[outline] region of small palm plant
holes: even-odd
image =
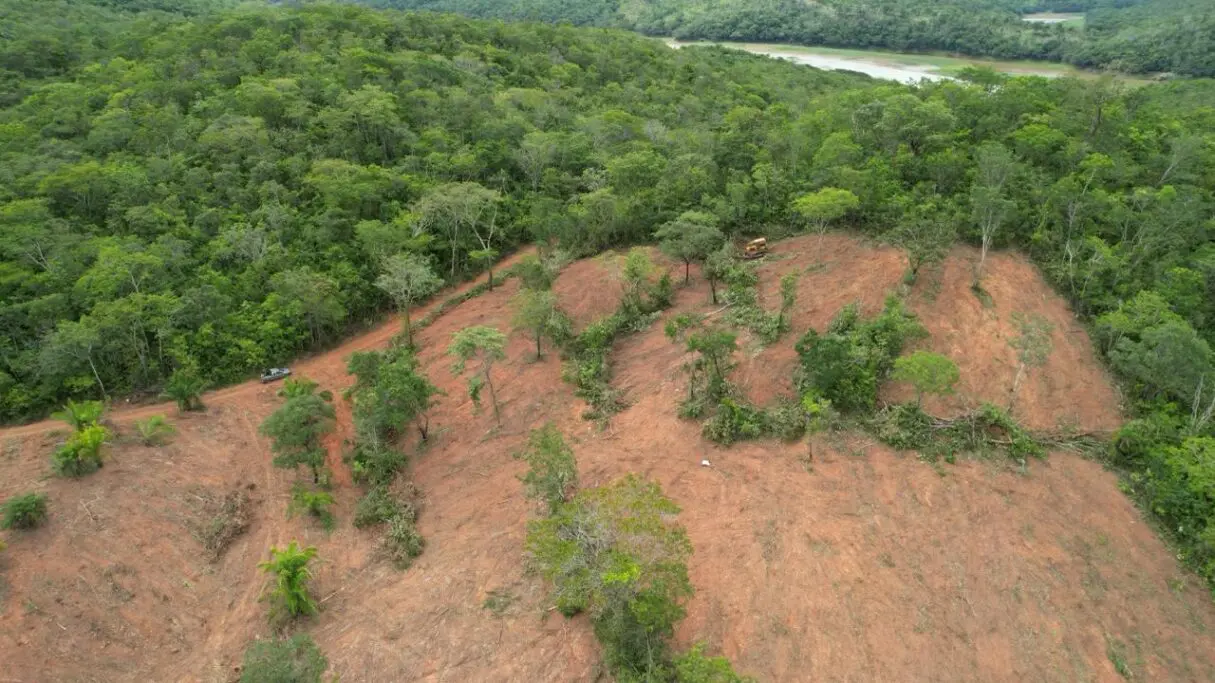
[[[173,372],[165,387],[163,395],[176,403],[179,412],[196,411],[205,411],[205,406],[201,399],[202,394],[207,388],[209,383],[198,375],[196,371],[190,368],[183,368]]]
[[[175,427],[168,421],[164,415],[154,415],[144,420],[135,421],[136,429],[144,445],[150,447],[164,445],[176,431]]]
[[[296,541],[291,541],[285,549],[271,547],[271,560],[259,564],[259,568],[276,577],[276,584],[270,598],[275,603],[271,613],[272,619],[278,614],[284,613],[289,619],[314,614],[318,611],[318,605],[309,595],[307,583],[312,576],[307,564],[317,555],[317,549],[313,547],[300,548]]]
[[[79,402],[69,399],[61,411],[53,413],[52,417],[68,423],[75,431],[79,432],[92,425],[98,424],[105,409],[104,403],[100,401],[85,401]]]
[[[111,436],[109,430],[98,424],[94,423],[85,426],[70,437],[67,442],[53,453],[52,468],[58,475],[75,477],[90,473],[100,468],[102,464],[102,448]]]

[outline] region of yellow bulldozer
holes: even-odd
[[[747,243],[744,247],[742,257],[747,260],[751,260],[761,258],[767,254],[767,243],[766,238],[757,238]]]

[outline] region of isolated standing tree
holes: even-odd
[[[525,331],[536,340],[536,360],[542,360],[542,339],[547,337],[554,345],[559,344],[571,334],[571,327],[568,319],[558,307],[556,295],[551,291],[544,290],[538,291],[525,289],[520,291],[513,301],[515,313],[512,321],[515,329]]]
[[[717,284],[726,279],[733,269],[735,264],[733,249],[730,244],[726,242],[721,248],[714,251],[706,257],[702,271],[710,287],[711,301],[715,306],[718,302],[717,291]]]
[[[778,320],[778,330],[787,330],[791,322],[791,315],[796,302],[797,285],[799,277],[798,273],[795,271],[786,274],[780,279],[781,301],[781,305]]]
[[[521,479],[529,497],[541,501],[547,505],[549,514],[555,513],[566,500],[570,492],[577,488],[577,471],[573,452],[566,443],[560,430],[551,422],[530,432],[527,446],[522,450],[513,454],[514,458],[526,461],[530,469]]]
[[[959,369],[948,357],[927,351],[917,351],[909,355],[895,359],[892,380],[911,383],[916,390],[917,408],[921,407],[923,394],[947,395],[953,393],[953,387],[960,379]]]
[[[271,560],[259,564],[259,568],[275,577],[275,587],[271,594],[271,598],[275,603],[271,616],[276,616],[276,611],[281,610],[287,617],[292,618],[314,614],[318,609],[317,604],[311,597],[308,591],[308,581],[312,575],[308,567],[309,562],[316,556],[318,550],[314,547],[299,548],[296,541],[291,541],[287,547],[281,550],[274,547],[270,548]]]
[[[1009,341],[1009,345],[1017,352],[1018,366],[1010,394],[1008,409],[1011,410],[1025,374],[1034,368],[1043,366],[1047,361],[1052,350],[1051,335],[1053,331],[1053,325],[1037,313],[1026,316],[1019,312],[1014,312],[1012,318],[1020,333]]]
[[[988,253],[997,232],[1015,208],[1015,203],[1004,196],[1005,187],[1015,171],[1016,163],[1008,149],[996,142],[984,142],[975,153],[977,173],[970,195],[972,218],[980,234],[980,259],[974,271],[974,286],[979,286]]]
[[[805,194],[794,200],[792,204],[792,210],[810,223],[818,234],[820,243],[829,225],[859,207],[859,199],[855,194],[848,190],[831,187],[826,187],[816,192]]]
[[[506,336],[496,328],[485,326],[472,326],[459,331],[454,334],[447,353],[457,359],[452,365],[452,373],[458,376],[463,374],[468,361],[477,360],[480,366],[468,381],[469,396],[478,410],[480,406],[480,390],[488,386],[496,422],[500,423],[499,405],[496,399],[496,391],[492,381],[491,372],[493,363],[505,358]]]
[[[694,262],[702,262],[712,251],[723,243],[725,237],[717,226],[717,218],[712,214],[695,211],[683,212],[676,220],[663,224],[654,234],[662,251],[669,256],[683,261],[685,265],[685,283],[690,282],[690,264]]]
[[[275,454],[273,461],[274,466],[290,469],[302,464],[311,468],[314,484],[320,481],[320,469],[324,465],[326,452],[321,442],[325,434],[332,430],[335,420],[335,410],[322,396],[295,388],[283,405],[263,422],[260,428],[261,433],[273,439],[272,450]],[[292,387],[303,387],[307,385],[296,383]],[[309,389],[315,389],[314,383]]]
[[[433,272],[427,259],[416,254],[408,253],[400,253],[385,260],[383,264],[383,273],[376,279],[376,286],[388,294],[404,317],[403,325],[406,335],[406,346],[413,346],[410,313],[412,307],[438,290],[443,281]]]
[[[943,259],[956,239],[956,230],[952,223],[940,217],[926,217],[898,223],[891,235],[891,241],[906,251],[909,264],[911,282],[916,279],[921,269],[926,265],[939,262]]]

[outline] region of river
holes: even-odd
[[[863,73],[881,79],[910,83],[950,79],[954,73],[966,66],[988,66],[1000,72],[1016,75],[1035,75],[1049,77],[1086,74],[1067,65],[1047,62],[1019,61],[1003,61],[921,54],[913,54],[772,44],[731,42],[684,42],[668,39],[666,44],[676,47],[711,44],[787,60],[826,70],[846,70]]]

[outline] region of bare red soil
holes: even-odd
[[[119,441],[105,469],[77,481],[48,477],[47,458],[55,439],[47,424],[0,432],[0,498],[31,489],[49,493],[51,517],[44,529],[7,536],[10,547],[0,557],[0,681],[229,681],[248,641],[268,634],[258,564],[269,546],[297,539],[320,548],[314,587],[324,611],[305,624],[344,681],[590,681],[600,673],[598,648],[586,623],[551,612],[544,584],[523,572],[525,522],[535,513],[516,478],[524,468],[511,457],[530,429],[552,419],[566,432],[578,458],[583,487],[635,472],[653,478],[678,505],[695,549],[689,568],[697,592],[676,638],[682,646],[699,639],[759,680],[938,680],[943,681],[1118,680],[1109,652],[1119,652],[1136,680],[1204,681],[1215,679],[1215,607],[1202,585],[1184,572],[1100,465],[1061,453],[1018,473],[997,462],[968,461],[938,469],[852,436],[816,441],[812,461],[805,444],[747,443],[724,450],[701,439],[698,426],[675,415],[684,389],[680,349],[664,337],[660,322],[616,345],[615,380],[632,402],[604,431],[580,418],[584,405],[560,379],[560,360],[553,352],[536,362],[533,341],[513,333],[506,361],[493,370],[504,414],[498,427],[488,409],[477,415],[443,352],[453,332],[470,324],[509,325],[514,281],[448,312],[420,334],[422,363],[446,395],[434,413],[435,443],[413,459],[410,475],[426,496],[419,524],[428,546],[412,568],[399,573],[378,556],[376,533],[349,527],[357,491],[339,477],[339,527],[331,535],[284,512],[294,474],[271,468],[268,445],[255,428],[278,404],[274,386],[244,385],[207,396],[208,414],[177,417],[177,439],[160,449]],[[951,411],[967,401],[1000,400],[1012,376],[1004,350],[1011,310],[1039,313],[1057,323],[1051,365],[1029,377],[1016,403],[1020,418],[1047,429],[1064,417],[1089,430],[1117,424],[1117,401],[1082,333],[1030,265],[1015,256],[996,255],[985,283],[995,306],[971,309],[966,250],[946,263],[935,302],[917,285],[911,301],[932,334],[924,345],[949,355],[961,366],[960,399],[931,408]],[[807,324],[820,328],[849,300],[874,311],[902,276],[902,255],[832,235],[781,242],[761,268],[770,309],[776,306],[776,280],[790,267],[804,270],[793,333],[765,350],[749,344],[736,376],[757,401],[789,390],[793,342]],[[252,526],[214,564],[187,531],[206,495],[241,488],[254,499]],[[611,310],[620,288],[603,263],[581,262],[559,280],[556,290],[581,325]],[[344,358],[354,350],[384,346],[399,327],[391,323],[295,368],[336,392],[349,384]],[[713,311],[705,283],[678,290],[674,311]],[[120,427],[138,415],[172,411],[162,406],[117,412]],[[340,437],[332,440],[332,465],[341,474]],[[491,593],[500,598],[497,611],[484,607]]]

